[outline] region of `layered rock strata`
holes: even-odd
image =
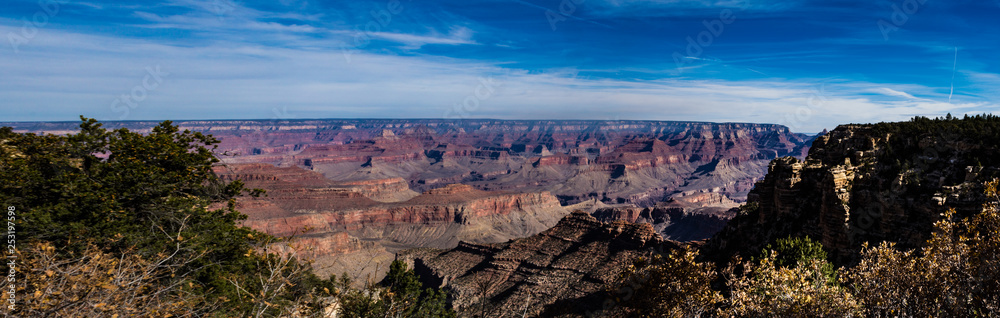
[[[961,217],[981,212],[982,182],[999,175],[1000,151],[994,142],[998,137],[987,124],[958,121],[935,123],[915,122],[841,126],[816,140],[804,161],[788,157],[775,160],[769,166],[768,173],[749,194],[747,212],[737,216],[718,234],[708,242],[705,254],[722,261],[737,253],[753,254],[774,240],[789,236],[809,236],[822,242],[836,263],[850,263],[864,242],[896,241],[903,248],[920,246],[930,235],[932,226],[946,209],[955,208]]]
[[[237,208],[249,217],[242,224],[272,235],[295,238],[292,245],[306,247],[300,251],[303,256],[316,258],[319,264],[331,266],[319,271],[340,274],[343,270],[355,275],[367,270],[377,277],[382,274],[372,268],[387,265],[393,252],[408,248],[428,247],[449,248],[456,246],[460,240],[483,243],[500,242],[535,234],[551,227],[567,212],[553,195],[546,193],[514,193],[481,191],[467,185],[456,184],[416,194],[398,179],[339,182],[328,180],[318,173],[295,167],[277,167],[266,164],[231,164],[215,168],[224,180],[244,180],[248,187],[266,189],[266,195],[258,198],[242,197],[237,200]],[[373,258],[384,264],[368,264]]]
[[[605,222],[620,220],[635,223],[648,223],[665,238],[682,242],[708,239],[722,229],[730,219],[736,215],[738,204],[721,194],[710,192],[687,193],[673,197],[667,201],[660,203],[653,207],[642,208],[633,206],[620,206],[596,208],[591,214],[599,220]]]
[[[455,183],[467,184],[484,191],[551,192],[565,205],[597,199],[607,204],[628,204],[650,207],[680,192],[713,189],[741,201],[755,181],[764,175],[768,161],[779,156],[800,156],[810,141],[808,136],[792,133],[784,126],[763,124],[642,121],[577,121],[443,120],[331,120],[272,120],[180,121],[175,123],[181,128],[212,134],[221,140],[218,151],[226,163],[264,163],[282,166],[297,166],[319,172],[331,180],[354,181],[401,179],[417,193]],[[7,123],[19,131],[63,133],[74,130],[77,123]],[[142,132],[148,132],[155,122],[105,122],[107,128],[123,127]],[[405,201],[406,196],[373,199],[379,201]]]
[[[599,310],[604,301],[603,291],[619,279],[622,272],[635,258],[650,255],[658,250],[680,247],[678,243],[663,240],[650,224],[635,224],[622,221],[603,223],[583,211],[577,211],[565,217],[554,227],[536,235],[503,243],[487,244],[462,243],[450,250],[421,250],[411,251],[401,257],[412,260],[415,269],[425,283],[443,287],[451,292],[451,304],[460,312],[469,316],[481,315],[494,316],[513,313],[530,317],[542,316],[579,315],[589,311]]]

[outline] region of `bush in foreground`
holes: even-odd
[[[614,313],[626,316],[658,317],[697,316],[742,317],[992,317],[1000,315],[1000,238],[999,180],[986,183],[986,195],[990,198],[980,214],[963,219],[956,219],[953,210],[946,213],[934,225],[934,232],[923,248],[915,250],[899,250],[891,242],[863,249],[860,263],[852,267],[834,269],[826,259],[820,244],[805,238],[791,238],[780,240],[769,246],[758,259],[750,261],[735,260],[719,275],[709,265],[695,261],[690,250],[676,251],[657,262],[640,261],[630,272],[632,277],[649,278],[630,280],[638,283],[634,299],[622,303],[622,308]],[[710,288],[718,276],[726,283]]]
[[[29,317],[206,317],[243,317],[312,316],[330,312],[339,298],[346,300],[358,290],[314,275],[308,262],[290,255],[269,252],[270,245],[282,240],[238,224],[247,217],[236,210],[235,199],[242,195],[261,195],[262,190],[246,189],[241,181],[224,182],[211,170],[219,161],[213,152],[219,140],[197,132],[181,131],[167,120],[143,135],[123,128],[108,132],[97,120],[83,118],[79,133],[61,136],[14,133],[10,127],[0,128],[0,201],[15,208],[20,262],[15,293],[23,297],[10,315]],[[385,296],[385,303],[408,310],[413,306],[444,308],[442,295],[428,291],[431,300],[415,304]],[[427,311],[403,311],[404,318]]]

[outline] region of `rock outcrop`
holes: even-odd
[[[653,207],[617,206],[596,208],[591,214],[599,220],[605,222],[620,220],[635,223],[648,223],[665,238],[683,242],[708,239],[722,229],[730,219],[736,215],[738,204],[722,194],[711,192],[701,192],[697,193],[683,193]]]
[[[585,205],[604,221],[620,220],[649,223],[652,231],[677,240],[697,240],[712,234],[731,216],[727,206],[743,200],[755,182],[763,176],[770,160],[782,156],[801,156],[812,137],[790,132],[786,126],[764,124],[645,121],[445,120],[330,120],[282,120],[176,121],[180,128],[212,134],[221,140],[217,150],[224,164],[216,170],[225,180],[245,180],[250,187],[268,189],[267,197],[239,199],[237,208],[250,216],[244,224],[275,235],[294,236],[316,248],[306,254],[317,257],[321,273],[366,270],[383,265],[383,270],[368,273],[381,274],[393,253],[410,248],[452,248],[462,242],[495,243],[535,234],[554,225],[568,210],[560,205]],[[62,132],[73,130],[75,123],[11,123],[17,131]],[[156,122],[105,122],[105,127],[147,132]],[[659,204],[670,197],[671,203]]]
[[[981,183],[999,175],[1000,159],[1000,124],[995,120],[950,120],[934,121],[923,119],[909,122],[868,125],[844,125],[818,138],[804,161],[789,157],[776,159],[770,164],[767,175],[748,196],[748,207],[707,243],[705,253],[721,261],[737,253],[754,254],[767,244],[785,236],[809,236],[822,242],[836,263],[850,263],[864,242],[896,241],[903,248],[920,246],[929,236],[933,224],[946,209],[955,208],[962,217],[980,212],[983,199]]]
[[[599,309],[604,300],[601,292],[619,279],[622,272],[636,257],[647,256],[659,250],[679,247],[679,243],[663,240],[650,224],[637,224],[620,221],[603,223],[583,211],[577,211],[563,218],[554,227],[536,235],[503,243],[485,244],[461,243],[451,250],[414,250],[400,256],[413,261],[415,270],[427,284],[443,287],[451,292],[451,303],[455,308],[469,316],[484,314],[488,316],[511,313],[532,317],[541,316],[578,315]]]
[[[403,179],[414,194],[370,198],[377,201],[401,201],[420,192],[456,183],[467,184],[484,191],[551,192],[565,205],[596,199],[608,204],[627,204],[650,207],[678,193],[711,189],[741,201],[752,186],[765,172],[769,160],[786,155],[801,156],[811,137],[789,132],[785,126],[764,124],[643,121],[569,121],[457,120],[376,120],[331,120],[270,120],[180,121],[175,123],[182,129],[210,133],[221,140],[218,150],[226,164],[265,163],[283,167],[296,166],[319,172],[329,179],[341,182]],[[76,123],[8,123],[18,131],[63,133],[75,129]],[[108,128],[124,127],[146,133],[156,122],[104,122]]]
[[[372,273],[376,278],[385,273],[373,270],[376,264],[367,264],[375,258],[386,265],[394,252],[409,248],[449,248],[457,246],[460,241],[484,243],[502,242],[536,234],[556,224],[567,212],[553,195],[545,192],[533,193],[517,193],[482,191],[467,185],[454,184],[415,195],[401,179],[389,179],[339,182],[328,180],[318,173],[296,167],[277,167],[266,164],[232,164],[215,168],[224,180],[242,180],[251,188],[261,188],[267,191],[265,196],[257,198],[245,197],[237,199],[237,209],[249,216],[242,224],[269,234],[286,237],[296,237],[294,246],[302,246],[301,254],[318,259],[317,264],[326,264],[327,268],[319,268],[320,273],[341,273],[346,271],[357,276],[363,271]]]
[[[534,234],[550,227],[565,213],[554,196],[546,193],[489,193],[473,189],[467,186],[455,185],[444,189],[465,187],[465,191],[454,193],[440,193],[433,190],[406,201],[355,208],[344,208],[339,204],[331,206],[321,205],[311,205],[308,209],[296,209],[294,213],[275,218],[254,218],[247,220],[244,224],[271,234],[282,236],[291,235],[304,228],[330,232],[346,231],[365,239],[382,239],[415,247],[452,247],[460,240],[483,242],[500,241]],[[246,205],[240,205],[241,211],[249,215],[256,215],[250,204],[257,201],[272,202],[280,201],[274,198],[246,199]],[[289,203],[301,204],[301,196]]]

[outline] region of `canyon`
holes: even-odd
[[[241,130],[222,130],[220,147],[213,148],[222,159],[211,167],[222,182],[240,181],[250,188],[265,190],[262,196],[241,196],[230,202],[247,216],[241,224],[283,238],[260,247],[308,258],[318,274],[346,274],[358,283],[378,282],[391,260],[401,260],[413,268],[424,286],[446,290],[448,304],[463,317],[510,315],[574,317],[628,312],[628,299],[646,276],[626,276],[638,264],[679,249],[688,249],[690,260],[714,262],[716,270],[727,269],[733,260],[758,260],[764,248],[780,239],[808,237],[821,244],[825,257],[835,266],[853,267],[864,247],[887,242],[902,250],[919,251],[944,217],[964,218],[977,215],[996,200],[984,184],[1000,177],[1000,120],[993,116],[949,117],[937,119],[915,118],[908,122],[843,125],[812,138],[789,133],[783,127],[752,124],[633,122],[628,125],[612,125],[597,138],[565,122],[546,122],[543,131],[579,131],[538,137],[533,129],[501,132],[522,123],[506,121],[497,126],[427,121],[358,120],[350,125],[321,129],[300,125],[264,135],[284,138],[264,142],[272,146],[247,148],[239,142]],[[958,241],[967,235],[982,236],[979,232],[957,232]],[[763,178],[753,177],[757,167],[767,170]],[[59,125],[47,123],[42,128],[58,131]],[[339,130],[349,130],[353,137],[344,137]],[[636,184],[651,188],[637,192]]]
[[[318,172],[334,182],[402,178],[410,189],[420,192],[456,183],[466,184],[485,191],[509,190],[519,192],[550,191],[564,206],[595,199],[605,203],[652,206],[678,193],[708,189],[741,201],[766,170],[769,160],[784,156],[803,157],[813,137],[791,132],[784,126],[768,124],[646,121],[530,120],[511,120],[359,119],[355,120],[318,119],[314,120],[250,120],[178,121],[174,123],[181,129],[211,134],[220,140],[216,151],[225,163],[265,163],[281,167],[296,166]],[[0,124],[13,127],[16,132],[52,133],[59,134],[73,132],[78,122],[13,122]],[[157,123],[140,121],[112,122],[103,123],[106,128],[124,128],[146,133]]]
[[[319,274],[347,273],[356,280],[379,279],[396,254],[415,248],[452,248],[466,244],[493,244],[531,236],[551,228],[572,211],[581,210],[604,222],[630,222],[649,223],[654,234],[677,241],[702,240],[720,230],[753,186],[766,173],[770,160],[785,156],[804,157],[814,137],[790,132],[785,126],[765,124],[643,121],[534,120],[336,119],[309,119],[301,120],[210,120],[173,122],[181,129],[207,133],[220,140],[214,150],[221,160],[215,171],[223,180],[243,180],[248,187],[266,190],[266,196],[239,198],[237,209],[248,216],[243,225],[277,236],[295,238],[277,246],[312,259]],[[2,123],[19,132],[71,133],[78,122],[42,123]],[[103,122],[105,128],[148,132],[157,122]]]
[[[299,255],[313,260],[315,269],[322,274],[338,274],[347,273],[357,279],[379,279],[396,252],[415,247],[455,247],[460,241],[475,242],[498,242],[535,234],[551,227],[568,212],[550,193],[517,193],[477,190],[468,185],[454,184],[420,193],[413,192],[399,178],[345,182],[332,181],[315,172],[296,167],[277,167],[267,164],[229,164],[216,167],[217,174],[224,180],[241,180],[249,187],[267,190],[262,197],[240,197],[236,208],[249,216],[242,224],[269,234],[292,239],[280,244],[283,251],[295,250]]]
[[[723,268],[738,255],[744,260],[756,258],[766,246],[786,237],[809,237],[821,243],[831,262],[841,266],[855,265],[862,247],[891,241],[903,250],[919,248],[931,237],[933,226],[952,208],[957,218],[971,217],[983,211],[984,182],[1000,177],[1000,133],[995,116],[987,119],[935,120],[919,118],[909,122],[841,126],[816,138],[806,158],[782,157],[770,162],[767,175],[756,183],[743,207],[726,209],[735,203],[716,192],[692,192],[649,207],[591,205],[591,212],[578,211],[564,217],[555,227],[533,236],[503,243],[485,244],[463,243],[452,249],[419,249],[400,254],[417,269],[425,283],[451,291],[453,306],[466,316],[495,315],[491,310],[525,313],[529,316],[600,316],[614,311],[617,297],[630,297],[632,289],[617,275],[632,265],[630,261],[687,247],[699,250],[702,260],[711,261]],[[669,230],[674,225],[687,231]]]

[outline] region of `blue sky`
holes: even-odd
[[[1000,45],[1000,0],[819,1],[807,0],[653,0],[319,1],[282,0],[276,1],[191,0],[114,2],[108,1],[5,0],[0,21],[0,121],[75,120],[79,114],[104,120],[337,118],[634,119],[780,123],[800,132],[814,132],[843,123],[904,120],[912,116],[996,112],[1000,107],[1000,66],[996,63]]]

